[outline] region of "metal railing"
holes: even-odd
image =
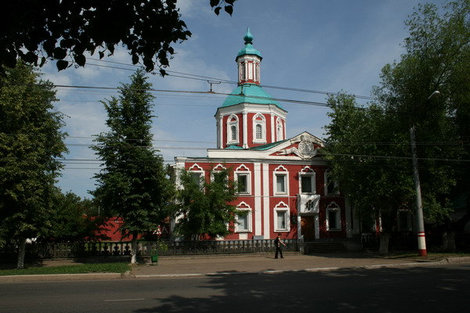
[[[144,257],[154,255],[193,255],[216,254],[253,253],[266,253],[275,251],[274,240],[264,239],[255,239],[251,240],[224,240],[202,241],[137,241],[137,255]],[[70,258],[111,256],[126,256],[131,254],[132,246],[132,242],[71,242],[69,243],[39,243],[29,246],[30,253],[40,258]],[[288,251],[299,251],[299,242],[295,239],[284,240],[287,246],[282,249]]]

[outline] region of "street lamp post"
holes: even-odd
[[[424,222],[422,202],[420,182],[418,169],[418,165],[416,151],[416,147],[415,128],[414,123],[410,130],[410,137],[412,157],[413,168],[413,172],[416,194],[416,211],[417,227],[417,231],[418,251],[420,256],[427,256],[427,251],[426,247],[425,234]],[[429,101],[433,96],[441,94],[436,90],[428,98]]]

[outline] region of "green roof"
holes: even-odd
[[[243,84],[236,87],[232,92],[225,100],[221,107],[226,107],[242,103],[259,104],[272,104],[285,111],[279,104],[277,101],[273,100],[269,94],[263,90],[261,86],[254,84]]]
[[[287,140],[281,140],[283,141],[279,141],[267,144],[254,147],[253,147],[248,150],[258,150],[262,151],[269,150],[269,149],[278,145],[286,141]]]
[[[241,150],[245,149],[239,146],[234,145],[230,145],[228,146],[224,149],[233,150],[240,150],[241,148]]]

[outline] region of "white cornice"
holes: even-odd
[[[287,112],[281,109],[274,104],[261,104],[243,103],[238,104],[226,107],[221,107],[217,108],[217,111],[215,115],[216,119],[219,115],[226,115],[240,113],[245,110],[248,113],[258,113],[271,114],[275,114],[285,119],[287,115]]]

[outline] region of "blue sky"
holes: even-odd
[[[235,56],[243,46],[243,37],[248,26],[254,37],[253,46],[262,53],[261,83],[265,85],[333,92],[343,91],[359,95],[369,96],[373,86],[378,84],[381,67],[398,59],[403,52],[402,41],[408,35],[404,21],[418,3],[430,2],[418,0],[290,0],[238,0],[235,4],[233,16],[222,13],[217,17],[211,10],[208,0],[179,0],[179,5],[182,17],[193,35],[189,40],[174,46],[177,53],[171,61],[169,70],[179,72],[213,77],[222,80],[236,81],[237,77]],[[153,120],[154,146],[160,149],[166,162],[172,162],[174,156],[206,156],[205,148],[214,148],[216,144],[216,126],[214,116],[217,108],[225,100],[221,95],[172,93],[156,92],[154,104],[154,112],[156,116]],[[116,94],[116,90],[101,90],[58,88],[56,108],[66,115],[64,129],[70,136],[65,140],[69,150],[59,185],[64,191],[71,191],[83,197],[90,197],[87,191],[95,189],[93,177],[100,167],[94,154],[88,147],[92,142],[93,136],[107,130],[105,124],[106,114],[100,101]],[[115,55],[104,60],[118,63],[112,63],[89,59],[85,68],[70,68],[59,73],[51,62],[42,68],[43,76],[58,85],[78,85],[116,87],[122,82],[127,83],[134,70],[126,50],[121,48],[116,51]],[[323,128],[329,121],[327,115],[328,109],[318,106],[280,102],[289,113],[287,117],[287,134],[290,138],[304,130],[323,138]],[[209,91],[209,85],[206,81],[168,76],[148,75],[155,89],[197,91]],[[265,88],[274,98],[326,102],[325,94],[287,91],[280,89]],[[229,93],[235,88],[235,84],[213,84],[214,92]],[[447,1],[430,1],[440,5]]]

